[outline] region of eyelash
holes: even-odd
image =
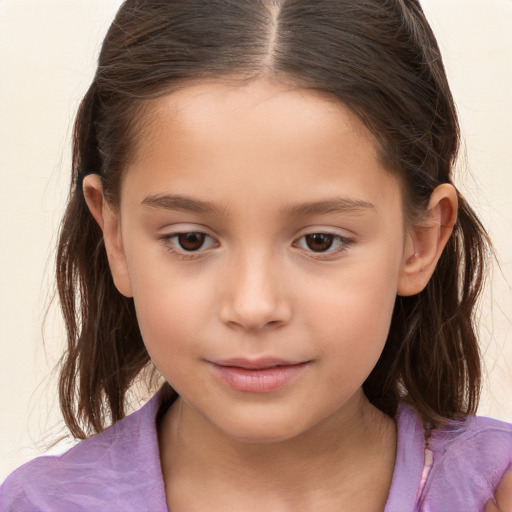
[[[341,253],[347,250],[353,242],[351,239],[335,234],[323,232],[313,232],[301,236],[294,245],[310,253],[309,256],[319,259],[325,259]],[[203,248],[205,241],[209,240],[213,241],[214,239],[205,233],[201,232],[189,231],[191,232],[182,232],[169,234],[160,237],[162,244],[167,251],[178,256],[183,260],[197,259],[202,256],[207,249]],[[309,247],[300,246],[299,241],[308,239],[307,237],[319,236],[329,237],[329,245],[325,251],[314,251]],[[178,248],[181,244],[179,241],[179,236],[194,235],[204,237],[201,247],[195,250],[188,250],[182,247]],[[332,249],[334,243],[336,248]],[[307,240],[304,244],[307,246]],[[211,247],[216,244],[210,244]]]
[[[203,255],[204,249],[200,250],[206,239],[213,240],[213,238],[202,232],[191,231],[185,232],[174,233],[160,237],[162,244],[167,251],[178,256],[183,260],[195,259]],[[205,237],[200,248],[196,250],[187,250],[184,248],[179,249],[180,244],[179,237],[187,235],[197,235]],[[172,241],[176,238],[176,242]]]
[[[333,256],[338,255],[346,251],[353,242],[353,240],[336,234],[325,232],[316,232],[312,233],[309,233],[299,238],[295,245],[305,250],[309,253],[308,256],[320,259],[326,259]],[[329,246],[326,251],[314,251],[309,247],[301,247],[298,242],[304,239],[307,246],[307,237],[313,237],[321,235],[320,236],[328,237],[330,241]],[[335,248],[333,249],[333,244],[335,244]]]

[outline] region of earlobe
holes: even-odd
[[[83,191],[86,203],[92,215],[102,230],[103,234],[106,252],[115,286],[121,294],[127,297],[133,296],[129,274],[123,246],[119,212],[114,210],[110,204],[105,200],[102,183],[100,177],[94,173],[85,177],[83,181]]]
[[[452,233],[457,217],[458,202],[456,189],[451,184],[441,184],[432,193],[424,219],[419,223],[408,230],[405,246],[404,257],[398,284],[397,294],[403,296],[415,295],[423,290],[433,274],[438,261]]]

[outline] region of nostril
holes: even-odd
[[[281,269],[277,269],[275,259],[270,262],[268,253],[262,254],[257,258],[251,253],[241,261],[237,260],[234,265],[237,271],[228,274],[222,284],[223,288],[219,304],[220,317],[221,321],[232,328],[239,328],[249,331],[258,331],[265,328],[275,328],[288,322],[291,316],[291,309],[282,279],[276,280],[276,276],[281,274]]]
[[[257,310],[238,309],[234,307],[226,306],[221,312],[221,320],[227,325],[232,328],[242,329],[249,332],[256,332],[270,328],[277,328],[287,323],[290,318],[289,308],[281,306],[265,310],[261,309]]]

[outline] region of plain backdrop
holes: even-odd
[[[57,231],[68,191],[70,171],[70,133],[76,108],[92,77],[101,41],[120,3],[115,0],[0,0],[0,347],[0,481],[17,466],[40,453],[63,432],[57,405],[54,368],[63,346],[64,334],[57,305],[52,299],[54,292],[53,268]],[[477,210],[490,232],[498,254],[499,265],[495,265],[481,308],[481,346],[486,359],[486,381],[480,413],[512,421],[512,209],[512,0],[429,0],[422,3],[438,38],[461,119],[464,145],[456,181]]]

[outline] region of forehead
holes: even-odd
[[[126,170],[128,181],[135,181],[151,195],[188,188],[204,198],[216,194],[220,201],[230,202],[245,195],[248,201],[261,194],[281,200],[283,189],[298,202],[307,202],[313,196],[351,196],[356,200],[366,201],[365,194],[382,195],[389,185],[396,187],[396,180],[381,163],[376,139],[353,111],[340,102],[314,91],[264,80],[254,80],[246,83],[208,82],[193,85],[151,101],[145,113],[145,128],[137,141],[136,157]]]
[[[172,122],[174,135],[184,135],[211,139],[221,130],[237,129],[230,138],[247,144],[249,136],[253,136],[255,143],[266,135],[278,143],[302,138],[316,144],[349,133],[360,136],[360,142],[365,142],[369,151],[376,155],[378,146],[376,139],[353,111],[340,101],[325,93],[265,79],[256,79],[250,81],[210,80],[193,84],[156,99],[149,101],[141,116],[146,129],[141,132],[139,139],[140,156],[153,145],[159,143]]]

